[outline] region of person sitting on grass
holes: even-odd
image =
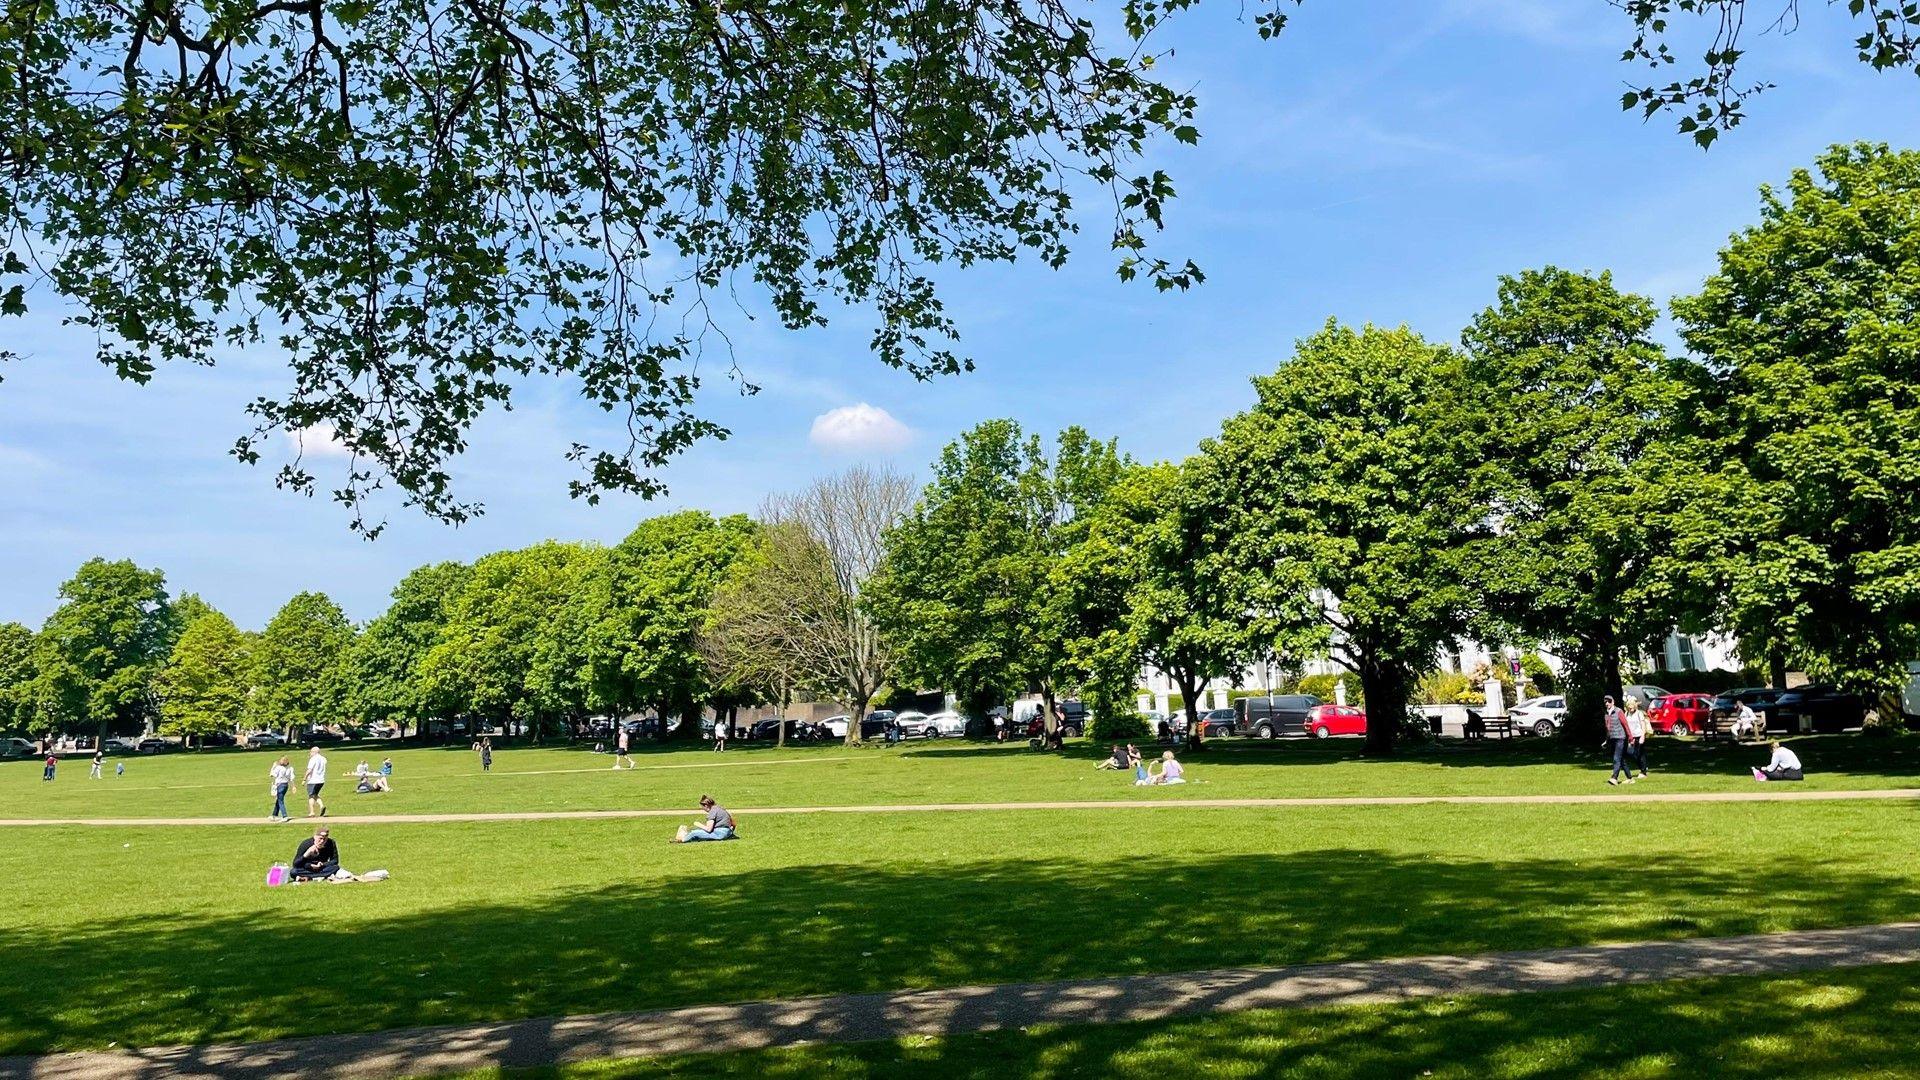
[[[1128,755],[1118,744],[1110,746],[1110,756],[1099,763],[1096,768],[1102,770],[1124,770],[1129,762]]]
[[[1173,751],[1169,750],[1163,752],[1161,759],[1147,775],[1143,783],[1148,786],[1176,784],[1185,784],[1184,767],[1175,759]]]
[[[1757,768],[1752,769],[1754,778],[1758,781],[1802,781],[1804,777],[1802,765],[1795,753],[1781,745],[1780,741],[1776,739],[1771,741],[1772,755],[1769,764],[1765,769]]]
[[[674,843],[727,840],[737,837],[736,825],[732,815],[722,807],[709,795],[701,795],[699,803],[706,816],[702,822],[695,825],[678,827]]]
[[[340,871],[340,858],[338,846],[331,838],[329,829],[322,825],[310,838],[302,840],[298,847],[292,863],[292,880],[325,880]]]
[[[379,792],[383,793],[389,790],[388,782],[384,776],[376,772],[371,772],[360,777],[356,789],[356,794],[362,794]]]

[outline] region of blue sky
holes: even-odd
[[[926,384],[882,367],[866,353],[866,324],[853,317],[824,331],[788,335],[764,322],[735,326],[738,362],[764,390],[749,399],[721,378],[710,379],[705,406],[736,434],[690,452],[666,474],[673,495],[653,503],[613,496],[594,507],[567,498],[567,445],[606,426],[561,383],[528,385],[511,413],[487,417],[457,471],[461,496],[485,503],[487,515],[456,530],[395,506],[379,541],[360,540],[334,505],[274,489],[269,466],[244,467],[228,456],[251,396],[279,391],[285,375],[271,349],[162,371],[147,388],[118,383],[44,295],[29,319],[0,322],[0,342],[26,354],[0,381],[0,619],[38,624],[57,603],[57,586],[88,556],[128,557],[166,571],[172,589],[197,591],[247,626],[259,626],[295,590],[326,590],[358,620],[378,615],[393,584],[412,566],[555,538],[617,541],[643,516],[686,506],[751,512],[765,496],[858,460],[885,460],[917,473],[956,432],[987,416],[1012,416],[1039,431],[1079,422],[1142,458],[1180,458],[1251,399],[1248,376],[1271,370],[1328,318],[1409,325],[1445,341],[1492,298],[1496,276],[1544,264],[1614,272],[1621,285],[1665,300],[1698,284],[1727,235],[1755,219],[1759,184],[1781,181],[1830,142],[1866,139],[1920,146],[1920,93],[1911,74],[1878,76],[1854,61],[1845,18],[1812,4],[1797,34],[1751,39],[1748,76],[1781,84],[1754,103],[1749,121],[1709,153],[1617,107],[1634,70],[1617,62],[1629,28],[1603,0],[1434,0],[1353,5],[1316,0],[1299,9],[1281,41],[1260,43],[1234,3],[1203,5],[1159,43],[1175,50],[1165,70],[1200,96],[1201,145],[1157,149],[1151,163],[1172,173],[1179,190],[1160,249],[1201,263],[1209,281],[1187,294],[1117,283],[1093,206],[1078,259],[1064,271],[994,267],[950,277],[948,299],[978,371]]]

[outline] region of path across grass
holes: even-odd
[[[410,1077],[487,1068],[539,1067],[595,1059],[697,1054],[1001,1031],[1039,1025],[1124,1023],[1261,1009],[1312,1009],[1444,997],[1526,993],[1594,986],[1615,987],[1710,976],[1794,973],[1920,962],[1920,922],[1822,931],[1463,956],[1430,956],[1275,969],[1234,969],[1122,978],[765,1001],[636,1014],[565,1017],[458,1028],[409,1029],[375,1034],[198,1048],[190,1047],[0,1059],[0,1077],[39,1080],[136,1080],[203,1076],[242,1080],[291,1080],[318,1075],[348,1078]]]
[[[1442,805],[1120,811],[764,816],[739,843],[669,846],[665,821],[579,821],[405,825],[334,823],[349,868],[392,868],[387,883],[266,890],[260,883],[267,863],[290,856],[294,835],[269,825],[215,829],[55,827],[9,831],[0,855],[0,908],[37,933],[11,939],[0,994],[0,1053],[219,1042],[810,995],[1145,974],[1238,965],[1276,965],[1716,936],[1920,919],[1920,809],[1898,801],[1584,805]]]
[[[1117,801],[994,803],[912,803],[908,804],[737,808],[736,816],[743,824],[748,818],[775,815],[818,814],[875,814],[1140,810],[1145,809],[1257,809],[1440,805],[1538,805],[1671,804],[1920,800],[1920,788],[1845,790],[1823,790],[1775,785],[1769,788],[1738,792],[1664,793],[1645,790],[1571,795],[1349,797],[1249,799],[1166,798]],[[691,810],[661,809],[500,813],[357,815],[325,818],[330,823],[373,825],[532,821],[617,820],[689,816]],[[0,827],[84,826],[100,828],[149,827],[259,826],[260,818],[155,818],[0,819]],[[279,823],[283,829],[306,830],[320,821],[315,817]],[[1152,794],[1167,795],[1170,789],[1155,789]]]
[[[810,806],[1132,800],[1141,795],[1125,774],[1094,769],[1102,750],[1078,743],[1065,755],[1033,753],[1021,747],[935,740],[898,747],[754,747],[718,754],[692,747],[651,748],[636,755],[637,769],[612,771],[610,757],[579,749],[500,749],[492,773],[481,774],[475,755],[463,749],[399,749],[387,744],[333,748],[327,799],[334,815],[503,813],[684,808],[709,791],[736,806]],[[1223,741],[1187,761],[1192,785],[1153,794],[1156,799],[1220,799],[1609,794],[1600,755],[1547,740],[1522,739],[1409,750],[1394,760],[1361,759],[1357,740]],[[0,819],[264,817],[268,810],[267,769],[277,755],[270,751],[215,751],[129,757],[127,776],[88,780],[84,761],[69,760],[52,784],[43,784],[33,762],[0,763]],[[1920,740],[1827,736],[1793,741],[1811,773],[1807,789],[1830,791],[1920,787]],[[1753,791],[1749,768],[1766,760],[1762,748],[1660,738],[1652,746],[1653,790],[1676,793]],[[354,795],[351,769],[364,757],[374,767],[389,753],[395,760],[394,792]]]

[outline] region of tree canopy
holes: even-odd
[[[346,698],[346,659],[355,631],[340,608],[322,592],[302,592],[291,598],[271,619],[254,646],[252,672],[255,689],[249,700],[247,720],[270,729],[293,730],[337,721],[343,717]]]
[[[61,605],[47,618],[35,640],[34,731],[55,731],[70,726],[97,726],[100,731],[139,732],[155,715],[151,678],[165,659],[174,634],[163,573],[138,567],[131,561],[94,558],[84,563],[60,589]]]
[[[161,702],[159,730],[188,737],[235,730],[244,719],[252,683],[251,642],[226,615],[209,608],[186,623],[175,642],[165,666],[159,671],[156,683]]]

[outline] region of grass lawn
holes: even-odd
[[[49,827],[0,831],[0,909],[9,913],[8,976],[0,985],[0,1053],[239,1039],[852,991],[1549,946],[1875,923],[1920,917],[1920,808],[1904,802],[1781,803],[974,812],[851,819],[800,815],[744,818],[744,841],[679,848],[663,843],[672,823],[658,820],[369,825],[335,822],[348,867],[392,869],[388,883],[265,889],[265,866],[292,853],[291,828]]]
[[[1784,978],[1732,978],[1510,997],[1469,997],[1387,1006],[1298,1011],[1262,1011],[1140,1024],[1043,1028],[953,1037],[736,1054],[600,1062],[512,1074],[587,1080],[653,1080],[738,1077],[759,1080],[825,1076],[855,1080],[948,1080],[1007,1077],[1160,1080],[1167,1077],[1312,1078],[1432,1077],[1436,1080],[1514,1080],[1552,1077],[1661,1078],[1891,1078],[1920,1076],[1920,966],[1889,966]]]
[[[572,810],[692,806],[699,793],[710,791],[734,806],[1126,799],[1604,793],[1605,766],[1597,752],[1570,750],[1554,741],[1523,739],[1410,750],[1395,761],[1362,760],[1357,739],[1260,741],[1222,741],[1188,761],[1191,783],[1182,788],[1137,790],[1125,775],[1093,770],[1102,750],[1083,742],[1064,755],[1037,754],[1020,747],[944,741],[896,747],[743,747],[721,755],[693,747],[651,748],[636,754],[637,770],[613,772],[609,757],[574,748],[500,749],[492,773],[482,775],[475,755],[464,749],[393,749],[387,743],[331,749],[328,797],[333,814]],[[37,761],[0,764],[0,817],[265,816],[270,806],[266,771],[278,754],[270,751],[216,751],[127,757],[128,775],[90,781],[85,758],[68,759],[54,784],[41,783]],[[1920,740],[1825,736],[1793,740],[1811,775],[1805,788],[1826,790],[1920,786]],[[1752,791],[1748,767],[1765,762],[1765,749],[1659,738],[1651,749],[1655,778],[1631,791]],[[390,752],[396,764],[393,793],[354,796],[351,769],[363,757],[375,765]],[[297,785],[288,802],[305,813]]]

